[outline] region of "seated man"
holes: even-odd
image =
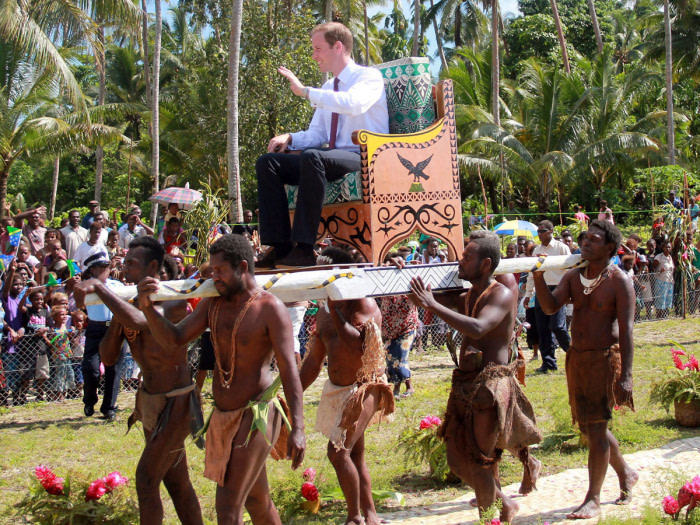
[[[326,82],[321,88],[304,87],[291,71],[282,66],[277,70],[289,80],[291,90],[295,95],[307,98],[316,109],[308,130],[278,135],[270,140],[267,153],[259,158],[256,166],[260,212],[260,234],[262,243],[273,247],[266,257],[257,263],[257,267],[272,267],[276,263],[287,266],[315,266],[313,251],[325,193],[326,181],[332,181],[360,168],[359,147],[352,143],[352,132],[361,129],[388,134],[388,112],[382,76],[378,70],[356,65],[351,58],[353,38],[348,28],[339,23],[332,22],[317,26],[312,32],[313,59],[318,63],[321,72],[331,72],[335,78]],[[299,189],[293,227],[290,228],[285,184],[298,185]],[[287,149],[302,150],[301,155],[288,155],[284,153]]]

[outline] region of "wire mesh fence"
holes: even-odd
[[[2,352],[0,356],[0,406],[13,406],[35,401],[61,401],[67,399],[78,399],[82,397],[83,377],[81,368],[85,342],[85,331],[57,332],[49,329],[46,333],[32,333],[13,340],[7,336],[2,337]],[[682,313],[682,283],[661,281],[655,274],[637,274],[633,280],[636,297],[635,312],[635,323],[681,317]],[[461,342],[460,334],[452,329],[442,320],[419,310],[420,326],[412,348],[413,352],[448,350],[454,356]],[[125,340],[119,364],[121,391],[134,391],[138,386],[140,379],[140,371]],[[316,307],[307,309],[298,335],[300,351],[304,354],[311,334],[315,327]],[[700,317],[700,287],[696,289],[693,282],[688,282],[686,294],[686,315]],[[202,350],[201,338],[187,345],[188,362],[194,378],[199,367]],[[536,329],[526,324],[526,331]],[[524,340],[521,346],[526,347]]]

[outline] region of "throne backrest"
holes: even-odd
[[[375,66],[382,74],[384,80],[389,116],[389,133],[394,134],[411,133],[420,131],[434,122],[436,117],[434,101],[432,95],[432,80],[429,69],[430,63],[428,57],[407,57]]]

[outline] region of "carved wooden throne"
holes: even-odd
[[[353,134],[353,141],[360,146],[362,162],[361,171],[348,174],[340,180],[328,183],[317,238],[332,237],[339,242],[357,248],[369,262],[380,264],[392,246],[418,229],[425,234],[439,238],[447,244],[449,261],[458,259],[463,249],[463,235],[452,81],[447,79],[431,86],[428,59],[412,57],[376,66],[384,76],[390,120],[390,134],[379,134],[360,129]],[[296,199],[296,186],[287,186],[287,192],[292,220]]]

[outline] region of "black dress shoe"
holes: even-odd
[[[279,267],[303,267],[316,266],[316,259],[313,254],[313,250],[311,253],[296,247],[285,257],[277,261],[276,264]]]
[[[89,417],[93,415],[94,413],[94,406],[90,405],[84,405],[84,412],[85,416]]]
[[[103,413],[103,415],[99,418],[109,421],[114,421],[116,418],[116,411],[112,410],[108,410],[107,412]]]
[[[535,372],[535,373],[542,374],[547,374],[549,371],[548,367],[542,366],[541,367],[536,369]]]

